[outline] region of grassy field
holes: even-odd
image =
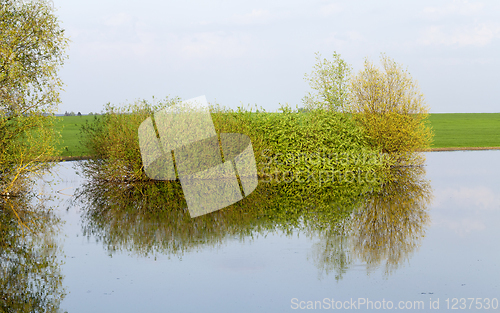
[[[83,156],[88,154],[82,147],[80,143],[80,127],[85,124],[86,121],[92,122],[93,116],[65,116],[58,119],[56,123],[56,128],[61,134],[61,139],[58,148],[61,152],[59,156]]]
[[[430,122],[435,133],[434,142],[431,148],[478,147],[500,147],[500,113],[443,113],[441,114],[430,114]],[[61,152],[60,156],[83,156],[88,154],[80,145],[80,127],[88,120],[89,122],[95,117],[91,116],[67,116],[61,118],[56,125],[62,136],[59,148]]]
[[[500,113],[444,113],[440,114],[430,114],[430,122],[434,131],[434,142],[431,148],[466,147],[500,147]]]

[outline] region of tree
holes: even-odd
[[[432,131],[426,123],[429,109],[425,104],[424,96],[420,90],[418,84],[404,67],[382,53],[381,58],[382,69],[378,68],[366,58],[364,68],[358,74],[351,79],[351,100],[349,106],[349,112],[353,113],[354,117],[364,128],[372,145],[381,148],[383,152],[399,155],[396,160],[401,161],[401,155],[411,156],[416,151],[428,148],[432,139]]]
[[[0,167],[0,195],[15,191],[15,182],[20,181],[32,174],[40,174],[47,168],[49,157],[55,155],[54,143],[56,138],[53,126],[54,114],[60,101],[59,92],[62,86],[62,82],[56,73],[66,58],[65,49],[69,41],[64,35],[64,30],[60,28],[59,22],[49,1],[45,0],[28,1],[18,0],[0,0]]]
[[[333,61],[325,59],[321,59],[321,55],[318,51],[316,54],[316,63],[310,75],[305,74],[305,80],[308,81],[311,88],[317,92],[313,93],[308,93],[303,99],[306,108],[311,109],[321,108],[333,111],[344,111],[348,105],[349,99],[349,79],[352,69],[335,51],[333,54]]]

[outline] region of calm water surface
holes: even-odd
[[[429,180],[431,188],[409,192],[400,199],[388,200],[375,198],[366,202],[372,207],[350,219],[340,219],[336,231],[312,218],[308,226],[273,227],[264,221],[265,217],[253,217],[232,227],[230,213],[204,224],[185,226],[191,230],[184,232],[182,223],[162,227],[161,217],[128,213],[117,216],[102,208],[95,190],[87,190],[87,202],[74,200],[84,182],[71,162],[59,164],[57,183],[49,193],[59,190],[59,200],[55,201],[56,212],[65,222],[61,236],[64,282],[68,294],[61,307],[69,312],[289,312],[316,305],[316,309],[329,309],[333,300],[338,309],[341,301],[344,309],[354,300],[354,310],[366,310],[370,300],[373,306],[386,305],[413,307],[420,301],[420,311],[437,310],[460,309],[460,298],[476,298],[485,306],[484,298],[489,298],[491,308],[476,311],[500,312],[500,307],[493,299],[500,299],[500,165],[500,151],[478,151],[474,152],[428,152],[423,180]],[[464,311],[475,311],[473,306],[468,299]],[[394,191],[401,194],[409,188]],[[120,207],[122,199],[114,204]],[[121,191],[107,191],[115,194]]]

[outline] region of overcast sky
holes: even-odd
[[[205,95],[209,101],[234,108],[242,104],[258,105],[270,111],[278,110],[279,104],[301,105],[301,99],[310,89],[303,75],[310,72],[315,62],[315,51],[328,58],[336,51],[359,72],[366,56],[377,64],[382,51],[408,68],[412,76],[418,81],[432,112],[500,112],[500,1],[402,1],[398,0],[376,1],[259,1],[205,1],[193,0],[175,1],[143,0],[139,1],[107,0],[68,1],[54,0],[58,15],[71,40],[68,59],[60,74],[66,85],[59,111],[101,112],[105,103],[121,104],[135,100],[178,96],[184,99]]]

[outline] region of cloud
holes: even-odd
[[[243,14],[236,14],[231,17],[230,22],[237,24],[246,24],[244,25],[253,24],[258,24],[265,23],[271,20],[272,16],[268,10],[259,9],[255,9],[250,12],[251,13]]]
[[[363,35],[359,32],[355,30],[349,30],[351,31],[346,31],[341,33],[337,32],[332,33],[323,40],[323,42],[327,44],[332,45],[341,49],[354,43],[361,43],[365,41],[365,39]]]
[[[460,15],[464,16],[476,14],[483,10],[484,4],[480,2],[471,3],[468,1],[453,1],[453,3],[442,6],[438,6],[426,7],[422,10],[423,15],[430,18],[441,18],[445,16],[456,15]]]
[[[446,29],[441,26],[432,26],[425,29],[420,37],[419,42],[424,45],[443,45],[448,46],[452,45],[465,46],[485,46],[492,43],[496,39],[500,38],[500,24],[496,23],[483,23],[470,27],[462,27],[450,29]]]
[[[132,17],[128,14],[123,12],[121,13],[116,14],[106,17],[104,20],[104,24],[108,26],[116,27],[124,25],[129,23],[132,21]]]
[[[456,219],[458,218],[450,218],[449,215],[447,217],[438,215],[438,216],[433,217],[432,223],[434,227],[446,228],[452,231],[462,238],[469,234],[486,230],[487,228],[486,224],[481,220],[477,218],[467,218],[467,217]]]
[[[325,16],[330,16],[339,13],[343,11],[343,8],[339,5],[336,3],[332,3],[321,7],[320,10],[320,15]]]
[[[98,59],[107,60],[120,58],[141,60],[146,63],[172,59],[181,60],[179,59],[190,60],[197,59],[208,60],[236,58],[248,55],[252,47],[250,37],[243,34],[236,34],[216,31],[212,32],[199,32],[183,34],[167,33],[157,36],[153,33],[142,31],[135,34],[132,38],[121,40],[108,41],[103,38],[85,42],[79,43],[79,53],[88,57],[93,57]]]
[[[178,39],[174,44],[174,46],[181,55],[190,58],[227,58],[240,57],[246,54],[250,46],[250,39],[247,35],[230,33],[219,31],[212,32],[200,32],[187,35]]]
[[[435,194],[434,207],[460,207],[475,210],[479,209],[486,210],[500,210],[500,195],[496,194],[493,190],[487,187],[478,187],[472,188],[462,187],[458,189],[449,188],[442,190],[436,190]]]
[[[425,27],[421,33],[418,43],[426,46],[431,45],[452,46],[456,46],[460,47],[469,46],[483,47],[490,44],[500,37],[500,24],[495,19],[488,15],[488,11],[494,10],[494,8],[487,9],[482,2],[461,1],[454,1],[441,6],[424,7],[420,15],[424,17],[435,21],[434,25]]]

